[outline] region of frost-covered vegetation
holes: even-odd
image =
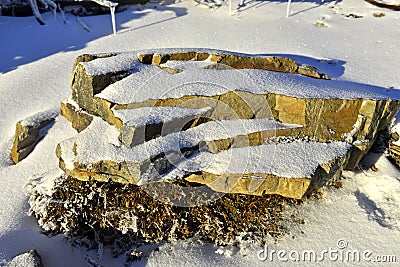
[[[170,241],[194,238],[223,245],[234,244],[246,241],[252,241],[265,242],[270,236],[281,237],[285,232],[282,222],[283,211],[287,205],[301,202],[274,195],[256,196],[236,194],[217,195],[211,190],[200,195],[185,196],[179,191],[175,191],[177,195],[171,195],[175,187],[179,188],[183,184],[158,183],[140,187],[135,185],[127,185],[111,182],[104,183],[95,181],[82,182],[67,176],[56,170],[46,174],[35,177],[28,183],[30,213],[38,219],[40,225],[48,235],[63,233],[67,235],[73,243],[97,249],[101,246],[111,247],[114,256],[129,253],[138,245],[165,241]],[[191,198],[193,204],[201,198],[208,200],[206,205],[187,207],[180,207],[157,199],[175,198],[174,202],[182,198]],[[152,195],[148,194],[151,190]]]

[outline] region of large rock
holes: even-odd
[[[109,138],[116,135],[115,128],[105,129],[105,124],[98,129],[98,124],[84,134],[60,144],[57,149],[57,154],[60,159],[60,166],[69,175],[81,180],[94,180],[137,184],[161,175],[201,149],[213,153],[242,147],[262,145],[279,136],[294,137],[306,139],[305,145],[339,141],[351,144],[344,154],[337,155],[322,163],[326,178],[318,172],[321,168],[316,167],[310,175],[295,180],[265,172],[259,174],[269,182],[250,194],[281,194],[289,197],[300,198],[340,174],[342,168],[353,170],[371,147],[378,132],[386,128],[400,106],[396,96],[378,87],[329,80],[314,67],[307,65],[300,65],[291,59],[270,56],[258,57],[213,50],[170,49],[158,51],[97,55],[84,55],[76,59],[71,82],[73,100],[62,103],[62,112],[80,132],[97,116],[118,129],[118,138]],[[273,119],[281,122],[303,126],[274,129],[243,130],[227,136],[200,138],[187,140],[188,134],[203,129],[200,124],[209,121],[234,121],[239,119]],[[234,180],[235,187],[228,189],[240,193],[250,193],[248,177],[255,173],[210,173],[202,169],[197,173],[184,173],[191,182],[204,184],[221,193],[228,190],[211,181],[227,176]],[[109,135],[104,139],[97,137],[99,133]],[[179,138],[170,133],[184,134]],[[96,152],[100,146],[103,153]]]
[[[177,52],[172,50],[170,53],[167,51],[159,53],[139,53],[138,56],[139,61],[145,64],[153,64],[158,66],[169,61],[188,61],[192,60],[199,61],[209,60],[211,62],[216,63],[235,69],[257,69],[290,73],[295,73],[316,78],[330,79],[327,75],[318,72],[318,70],[308,65],[303,65],[299,66],[293,59],[276,56],[270,56],[258,57],[236,54],[225,51],[220,51],[204,50],[203,52],[189,51],[191,50]]]
[[[208,49],[164,49],[100,55],[84,55],[77,58],[71,78],[72,99],[61,103],[61,112],[79,132],[76,136],[60,143],[56,150],[60,168],[55,173],[32,179],[29,186],[31,213],[38,218],[41,226],[47,231],[68,233],[73,236],[90,233],[105,244],[127,242],[170,240],[198,236],[210,241],[224,242],[242,239],[245,233],[252,232],[251,239],[264,238],[266,234],[275,235],[280,232],[275,220],[282,212],[283,199],[301,199],[313,193],[319,188],[340,178],[343,169],[353,169],[374,143],[378,132],[386,128],[400,107],[400,94],[395,90],[388,91],[383,88],[344,81],[331,80],[315,68],[283,57],[247,55]],[[123,251],[118,244],[115,251]]]
[[[209,115],[212,120],[267,118],[277,120],[284,123],[299,124],[304,126],[301,133],[316,142],[345,141],[353,144],[346,169],[353,170],[374,143],[377,132],[385,128],[396,113],[400,105],[397,94],[391,94],[382,88],[344,82],[312,79],[294,74],[305,74],[312,77],[321,78],[327,77],[310,66],[299,65],[291,59],[276,57],[257,57],[221,51],[178,49],[172,50],[105,55],[100,58],[87,55],[77,60],[71,84],[73,98],[79,106],[91,114],[100,116],[108,122],[120,128],[121,122],[115,115],[115,111],[119,110],[161,106],[170,107],[199,108],[213,107],[213,112]],[[201,80],[202,84],[191,85],[196,79]]]
[[[59,113],[58,108],[35,114],[20,121],[16,124],[16,128],[13,146],[11,151],[11,155],[12,159],[16,164],[20,161],[27,157],[33,150],[37,144],[46,133],[48,125],[52,122]]]

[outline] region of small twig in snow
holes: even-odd
[[[92,31],[91,30],[90,27],[83,22],[78,15],[77,17],[76,15],[76,19],[78,23],[82,26],[82,28],[88,32]]]
[[[30,5],[33,13],[36,19],[40,25],[45,25],[45,23],[41,17],[40,13],[37,6],[36,0],[29,0]]]
[[[61,14],[63,18],[64,24],[67,24],[67,22],[64,11],[63,10],[60,5],[59,3],[58,5],[58,9],[59,9]]]
[[[359,165],[356,167],[363,172],[366,176],[368,176],[367,172]]]

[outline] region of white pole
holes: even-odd
[[[291,0],[288,0],[287,7],[287,12],[286,17],[289,17],[290,9]]]
[[[229,0],[229,16],[233,15],[232,14],[232,0]]]
[[[116,34],[116,30],[115,17],[115,6],[110,6],[111,16],[112,22],[113,32],[114,36]]]

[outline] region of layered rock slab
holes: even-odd
[[[151,182],[185,180],[191,182],[206,185],[216,192],[249,194],[253,195],[278,194],[293,198],[300,198],[325,184],[332,179],[338,178],[347,159],[346,155],[351,145],[344,142],[322,143],[299,141],[283,144],[264,144],[268,139],[276,136],[275,129],[285,136],[285,127],[290,131],[295,125],[286,125],[266,120],[252,120],[209,122],[188,130],[158,138],[132,148],[126,148],[118,139],[118,132],[116,128],[97,118],[90,127],[76,137],[63,142],[58,146],[57,153],[60,159],[60,165],[69,175],[81,180],[113,181],[117,182],[143,185]],[[104,137],[93,140],[100,132]],[[227,146],[226,140],[230,140]]]
[[[180,162],[175,169],[163,177],[166,180],[178,179],[182,177],[189,182],[203,184],[218,192],[248,194],[254,195],[277,194],[287,197],[300,199],[309,193],[323,186],[329,181],[339,178],[343,167],[347,159],[347,153],[351,145],[344,142],[320,143],[297,140],[291,143],[269,144],[252,147],[233,148],[217,154],[213,154],[206,152],[198,154],[186,161]]]
[[[238,54],[222,51],[205,49],[197,51],[193,51],[189,49],[184,50],[174,49],[161,50],[162,54],[154,52],[150,53],[148,51],[109,55],[83,55],[77,58],[71,80],[72,96],[79,106],[93,114],[99,115],[109,122],[113,123],[114,117],[110,109],[113,106],[117,104],[125,104],[141,102],[144,101],[128,101],[133,95],[140,96],[150,96],[150,99],[156,100],[161,98],[160,93],[165,93],[165,89],[172,89],[170,79],[163,79],[171,74],[161,69],[173,69],[173,72],[180,74],[176,76],[188,75],[195,79],[198,75],[192,76],[191,68],[185,67],[188,63],[199,63],[206,74],[211,76],[204,82],[216,82],[221,77],[216,70],[221,66],[227,66],[232,69],[243,69],[247,68],[258,69],[261,71],[268,70],[295,73],[301,68],[292,59],[269,56],[263,57],[245,56]],[[135,89],[145,91],[136,93],[128,88],[130,97],[126,98],[123,93],[117,92],[118,98],[125,98],[125,101],[113,100],[94,96],[101,92],[110,85],[127,77],[136,81]],[[179,61],[178,65],[182,65],[189,71],[184,71],[178,66],[172,67],[164,65],[169,61]],[[235,90],[235,86],[241,84],[236,81],[230,83],[230,91]],[[158,87],[159,92],[154,92],[154,87]],[[200,90],[196,90],[198,95],[202,95]],[[241,79],[246,78],[239,74]],[[116,109],[122,108],[117,105]],[[158,60],[155,58],[163,58]]]
[[[105,58],[100,58],[76,64],[71,85],[75,101],[88,112],[100,116],[110,123],[116,125],[115,111],[142,107],[171,106],[190,108],[200,108],[213,107],[210,117],[215,120],[265,118],[275,119],[285,123],[292,123],[304,125],[301,133],[318,142],[336,141],[346,141],[354,144],[346,169],[354,169],[372,145],[378,131],[384,129],[396,113],[399,107],[398,94],[391,94],[382,88],[346,82],[313,79],[298,75],[300,68],[294,61],[275,57],[253,57],[221,51],[205,50],[196,51],[180,49],[150,52],[137,52],[115,55]],[[105,75],[109,77],[105,83],[92,82]],[[126,73],[121,77],[120,72]]]
[[[60,114],[66,118],[71,124],[72,127],[79,132],[80,132],[87,128],[93,120],[93,115],[90,114],[81,109],[72,99],[64,101],[61,101],[60,106]]]
[[[75,137],[61,142],[57,148],[57,154],[60,159],[60,167],[65,170],[67,174],[82,180],[96,179],[102,181],[112,180],[117,182],[137,184],[141,179],[156,179],[160,175],[186,157],[200,150],[218,153],[219,151],[235,147],[254,146],[260,145],[270,138],[280,134],[285,136],[296,128],[301,128],[301,125],[290,125],[264,119],[244,120],[211,121],[178,133],[174,133],[151,140],[131,148],[126,147],[119,139],[119,129],[96,117],[91,125]]]

